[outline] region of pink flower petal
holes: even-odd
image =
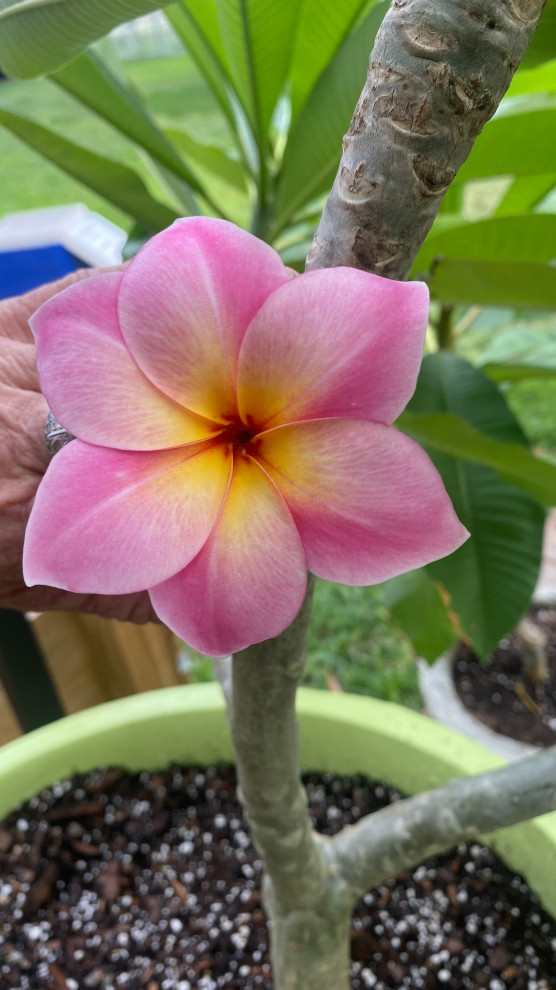
[[[263,436],[257,443],[257,455],[286,500],[299,531],[306,554],[309,570],[322,578],[346,584],[373,584],[451,553],[469,536],[457,518],[439,475],[425,452],[413,441],[393,428],[364,421],[322,420],[279,428]]]
[[[276,252],[260,240],[225,221],[201,217],[180,220],[148,242],[124,273],[118,301],[118,309],[122,333],[134,357],[149,379],[174,399],[202,416],[225,419],[236,415],[236,367],[239,348],[247,326],[268,295],[289,279],[289,275]]]
[[[164,580],[187,565],[205,543],[216,521],[229,482],[231,462],[228,451],[223,445],[200,444],[173,450],[152,452],[111,451],[75,440],[54,457],[39,488],[27,528],[24,549],[24,574],[27,585],[44,584],[82,593],[124,594],[144,589]]]
[[[148,380],[132,358],[119,330],[116,305],[122,273],[108,272],[85,279],[69,287],[43,304],[30,321],[36,340],[41,387],[56,418],[68,429],[83,440],[116,448],[148,450],[181,445],[207,437],[213,432],[214,426],[171,400]]]
[[[302,603],[306,588],[306,564],[298,534],[289,512],[280,495],[254,461],[241,456],[235,460],[232,482],[217,526],[198,556],[178,575],[150,590],[153,606],[161,619],[190,645],[207,655],[220,656],[235,652],[257,642],[277,636],[292,622]]]
[[[325,417],[366,418],[390,424],[399,415],[413,393],[422,356],[428,313],[428,291],[423,282],[401,283],[353,269],[335,268],[307,273],[289,282],[270,297],[255,317],[244,339],[238,369],[238,396],[241,415],[266,428],[295,421]]]

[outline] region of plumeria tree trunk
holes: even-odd
[[[357,898],[370,887],[459,841],[553,810],[556,806],[556,748],[498,771],[453,782],[435,792],[417,796],[371,816],[332,839],[317,837],[310,824],[305,793],[299,778],[295,696],[303,671],[313,582],[297,621],[278,638],[252,647],[234,656],[230,710],[242,800],[265,867],[264,900],[271,922],[275,990],[348,990],[349,919]],[[540,0],[393,0],[372,52],[368,78],[344,143],[344,155],[306,267],[353,266],[392,278],[405,279],[418,250],[432,224],[443,195],[486,121],[493,115],[527,47],[545,3]],[[449,805],[451,816],[438,814]]]

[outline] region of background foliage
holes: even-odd
[[[83,199],[129,229],[132,251],[176,216],[204,212],[234,220],[274,245],[288,264],[301,268],[341,154],[341,141],[363,84],[369,52],[388,3],[365,0],[185,0],[167,7],[165,14],[185,53],[158,63],[120,64],[105,44],[76,54],[96,37],[93,22],[102,13],[106,28],[158,5],[147,0],[98,0],[84,8],[77,0],[23,5],[20,0],[0,0],[0,65],[23,77],[50,70],[49,81],[5,83],[0,94],[0,122],[7,132],[4,148],[5,190],[15,190],[13,208],[32,205],[32,189],[21,187],[15,137],[79,183],[64,189],[63,197]],[[448,559],[387,583],[384,600],[417,651],[430,660],[461,634],[484,656],[518,620],[529,603],[539,569],[544,507],[556,502],[556,424],[549,396],[556,397],[556,246],[556,0],[550,0],[530,50],[495,118],[487,125],[444,200],[436,222],[416,260],[412,276],[427,280],[433,299],[431,335],[416,395],[398,425],[424,445],[436,464],[472,540]],[[50,171],[48,192],[40,191],[40,205],[62,200],[59,172]],[[364,609],[365,592],[351,592],[341,607]],[[70,23],[79,48],[69,49],[64,31]]]

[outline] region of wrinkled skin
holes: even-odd
[[[75,594],[41,586],[26,588],[22,573],[22,551],[26,524],[37,488],[50,459],[45,443],[44,430],[48,409],[46,402],[40,391],[35,359],[35,349],[28,319],[43,302],[68,285],[91,274],[92,270],[83,270],[22,296],[0,301],[0,607],[34,611],[60,610],[93,613],[106,617],[138,622],[157,621],[147,593],[113,596]],[[52,518],[52,539],[56,538],[56,519]]]

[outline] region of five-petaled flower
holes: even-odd
[[[421,447],[391,426],[413,393],[421,358],[428,311],[428,293],[423,283],[399,283],[346,267],[316,271],[292,278],[274,249],[225,221],[191,217],[151,239],[124,271],[109,272],[78,282],[42,306],[32,319],[42,389],[57,419],[78,438],[54,457],[40,486],[27,529],[24,558],[25,580],[85,593],[120,594],[148,589],[157,615],[191,645],[210,655],[223,655],[279,634],[296,617],[305,593],[307,571],[344,584],[373,584],[452,552],[466,537],[435,469]]]

